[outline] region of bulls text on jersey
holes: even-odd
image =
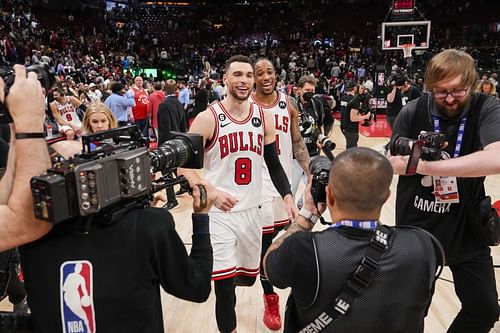
[[[238,132],[234,132],[222,135],[218,139],[220,150],[220,158],[222,159],[229,155],[230,153],[234,153],[238,151],[250,151],[255,153],[258,155],[262,155],[263,141],[263,134],[258,133],[256,138],[253,132],[244,132],[240,131]]]

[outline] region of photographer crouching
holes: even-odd
[[[429,233],[417,228],[399,228],[384,226],[379,221],[382,206],[389,197],[393,171],[390,163],[384,156],[370,149],[361,147],[347,150],[338,155],[332,164],[327,177],[325,157],[312,158],[310,163],[312,176],[307,185],[304,206],[285,234],[271,245],[264,259],[266,274],[271,283],[280,288],[292,287],[285,316],[285,332],[423,332],[424,319],[432,297],[437,264],[443,264],[444,255],[438,260],[434,248],[441,248],[439,244]],[[325,207],[322,198],[326,201],[332,220],[331,226],[320,232],[310,232]],[[329,182],[325,190],[326,178]]]
[[[129,126],[82,136],[82,143],[65,141],[52,145],[63,156],[54,156],[52,166],[46,174],[32,178],[31,183],[37,216],[54,224],[52,231],[39,240],[20,248],[29,305],[37,332],[164,332],[159,286],[174,296],[190,301],[204,302],[211,292],[212,250],[210,240],[208,211],[212,205],[215,191],[209,184],[201,181],[193,186],[193,231],[191,255],[187,254],[185,246],[175,229],[173,217],[164,209],[150,207],[151,194],[171,185],[152,180],[151,173],[182,166],[199,168],[203,164],[201,138],[182,134],[167,141],[156,150],[148,151],[137,127]]]

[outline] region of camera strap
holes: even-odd
[[[357,298],[361,296],[366,289],[371,286],[379,266],[380,257],[389,249],[389,238],[392,232],[392,229],[380,224],[375,221],[361,221],[345,220],[331,226],[333,228],[344,226],[351,226],[364,229],[374,229],[373,235],[363,257],[350,278],[346,281],[337,297],[331,299],[326,310],[322,312],[298,333],[310,332],[309,328],[313,328],[321,327],[318,331],[325,329],[330,324],[339,317],[348,313],[352,305]]]

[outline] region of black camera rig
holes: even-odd
[[[57,223],[70,219],[78,219],[97,215],[109,218],[134,207],[148,207],[153,193],[176,184],[189,185],[183,176],[171,181],[169,176],[177,167],[192,168],[203,168],[203,142],[202,135],[172,132],[174,137],[150,152],[146,147],[147,141],[136,126],[124,127],[82,136],[82,153],[68,160],[62,159],[56,160],[46,174],[31,178],[31,184],[36,218],[53,223]],[[157,180],[153,180],[153,175],[160,171],[164,175]],[[204,189],[200,188],[202,195],[202,204],[206,198]]]
[[[40,82],[42,87],[47,91],[52,88],[55,82],[55,75],[49,70],[49,66],[45,64],[36,64],[38,65],[33,65],[26,68],[26,73],[35,72]],[[5,84],[4,93],[4,101],[7,96],[11,87],[14,83],[15,75],[12,69],[8,68],[0,68],[0,76],[4,80]],[[11,123],[13,122],[9,112],[4,103],[0,103],[0,124]]]
[[[412,139],[396,135],[391,139],[390,146],[390,153],[392,156],[401,155],[410,155],[406,170],[406,175],[412,175],[416,173],[418,162],[420,159],[428,161],[436,161],[441,159],[442,152],[445,142],[445,135],[435,132],[424,132],[426,131],[420,133],[417,140]]]

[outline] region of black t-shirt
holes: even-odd
[[[402,107],[403,107],[402,100],[402,92],[398,89],[396,88],[395,96],[393,101],[392,103],[388,102],[387,103],[387,116],[390,117],[396,117],[399,113],[400,112]]]
[[[426,229],[434,234],[443,244],[449,264],[460,262],[474,256],[477,251],[483,249],[474,234],[472,223],[476,223],[477,210],[472,211],[468,206],[475,207],[475,201],[484,194],[483,177],[477,177],[457,178],[460,203],[437,203],[434,196],[431,177],[417,174],[413,176],[399,176],[396,200],[396,223],[400,225],[404,224],[415,225]],[[480,111],[475,107],[479,94],[474,94],[471,100],[457,117],[450,119],[444,118],[436,108],[431,96],[426,94],[408,104],[403,108],[394,125],[393,136],[398,135],[416,139],[421,130],[434,131],[426,105],[431,105],[430,113],[440,118],[441,132],[446,135],[448,145],[445,149],[451,157],[454,153],[460,119],[466,116],[467,118],[460,156],[464,156],[479,150],[494,142],[500,141],[500,101],[492,97],[488,97],[484,102]],[[482,161],[478,160],[478,166]]]
[[[341,97],[340,107],[341,117],[341,129],[352,132],[358,132],[359,128],[359,122],[352,122],[350,118],[351,110],[354,109],[360,110],[360,100],[359,96],[355,96],[346,94]]]
[[[270,253],[266,261],[267,277],[272,284],[280,288],[293,288],[287,303],[287,311],[285,317],[285,332],[298,332],[329,306],[330,300],[338,295],[343,285],[354,272],[366,252],[369,243],[373,235],[373,231],[344,227],[339,228],[330,228],[320,232],[298,232],[285,240],[278,249]],[[434,246],[428,235],[419,230],[399,229],[395,228],[389,239],[390,248],[381,257],[379,261],[380,266],[373,282],[353,304],[349,314],[341,317],[328,326],[326,332],[422,332],[425,311],[431,300],[436,263]],[[389,321],[380,321],[380,313],[390,313],[396,319]]]
[[[406,105],[408,102],[413,100],[421,96],[421,92],[420,89],[412,85],[410,85],[407,91],[403,92],[402,93],[402,106]]]
[[[159,285],[172,296],[199,302],[205,301],[211,290],[212,252],[209,233],[192,235],[193,245],[189,257],[181,239],[175,230],[173,217],[164,209],[150,208],[131,211],[120,222],[109,225],[92,223],[88,234],[78,233],[76,222],[64,222],[56,225],[46,236],[21,248],[21,257],[29,304],[34,322],[40,333],[63,333],[62,326],[73,328],[95,323],[96,332],[164,333]],[[199,221],[195,223],[209,223],[206,221]]]

